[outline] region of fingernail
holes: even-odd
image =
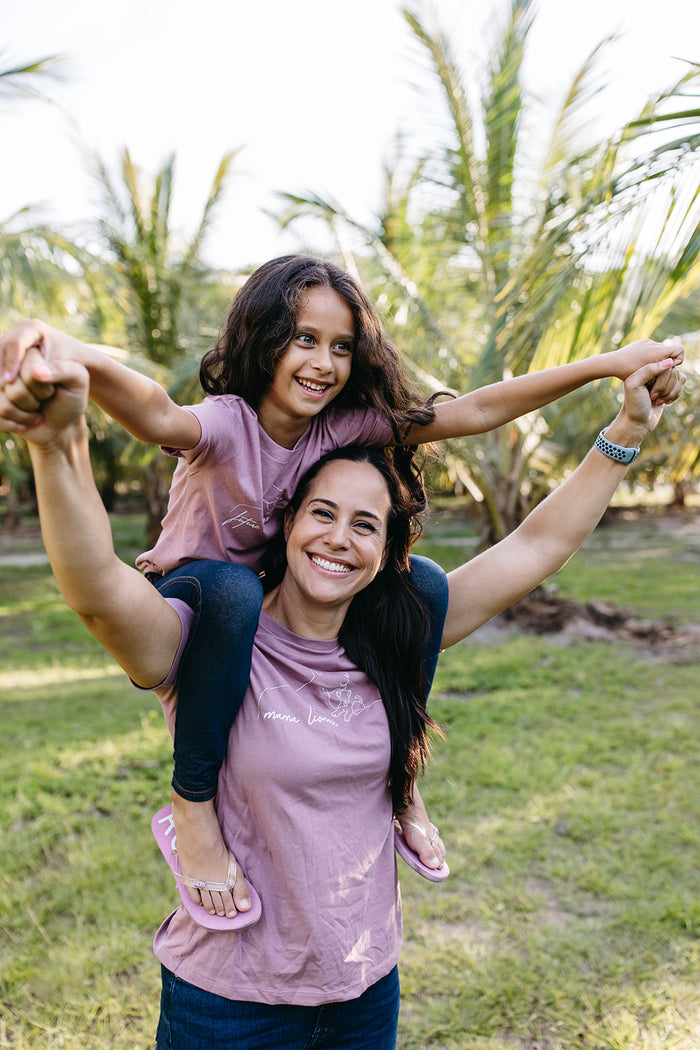
[[[6,383],[12,382],[13,378],[12,372],[6,371],[3,374],[3,382]]]
[[[43,416],[39,415],[34,418],[33,423],[32,425],[37,426],[41,425],[44,421]]]

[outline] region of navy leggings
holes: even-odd
[[[230,729],[243,700],[249,681],[253,643],[261,612],[263,592],[261,582],[252,570],[231,562],[203,560],[190,562],[161,577],[149,577],[163,596],[183,600],[193,609],[194,617],[178,675],[178,698],[174,742],[174,767],[172,786],[181,797],[193,801],[207,801],[216,795],[219,771],[225,757]],[[424,557],[413,555],[410,560],[412,578],[426,604],[430,618],[430,631],[425,657],[425,670],[430,691],[438,659],[448,601],[448,587],[445,573],[437,564]]]

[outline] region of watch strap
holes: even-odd
[[[629,464],[636,458],[640,451],[640,447],[626,447],[614,443],[605,437],[605,432],[603,429],[599,434],[595,442],[595,448],[603,454],[616,461],[623,464]]]

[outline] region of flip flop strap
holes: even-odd
[[[434,846],[439,836],[439,830],[435,825],[430,824],[433,833],[429,836],[423,826],[413,821],[407,820],[405,823],[421,832],[429,842],[430,846]]]
[[[176,878],[186,886],[200,890],[205,890],[211,892],[230,892],[233,888],[235,883],[237,871],[237,863],[230,853],[228,867],[226,882],[216,882],[198,879],[174,872]]]

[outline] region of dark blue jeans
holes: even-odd
[[[440,647],[448,605],[449,592],[447,578],[443,568],[430,559],[412,554],[409,558],[411,578],[420,592],[429,614],[430,622],[430,632],[424,656],[424,667],[427,681],[426,698],[430,694],[440,652]]]
[[[253,571],[235,563],[210,560],[189,562],[152,582],[165,597],[182,599],[194,610],[194,616],[187,644],[181,660],[177,681],[178,697],[174,742],[174,767],[172,786],[183,798],[198,802],[207,801],[216,795],[219,771],[225,757],[230,729],[244,697],[249,681],[253,642],[259,621],[263,595],[261,582]]]
[[[345,1002],[330,1003],[315,1007],[262,1004],[229,1000],[205,991],[179,979],[162,967],[161,1010],[156,1041],[156,1050],[395,1050],[400,997],[398,970],[396,966],[388,975],[374,984],[359,998]]]
[[[216,795],[219,769],[226,754],[229,733],[248,686],[253,644],[262,605],[262,584],[253,571],[236,563],[205,560],[189,563],[152,582],[164,596],[184,600],[194,611],[193,623],[179,669],[177,713],[174,740],[174,770],[172,784],[177,794],[192,801],[207,801]],[[430,616],[430,633],[424,659],[429,693],[435,673],[448,603],[447,577],[441,567],[429,559],[414,555],[410,557],[411,575],[425,602]]]

